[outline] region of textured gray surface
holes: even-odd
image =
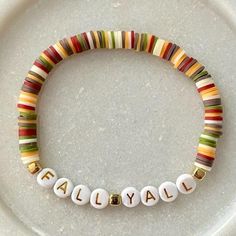
[[[11,7],[13,12],[1,16],[0,47],[0,90],[1,112],[0,148],[1,152],[0,179],[1,184],[0,193],[2,213],[0,223],[0,235],[31,235],[35,233],[41,235],[154,235],[212,235],[234,235],[231,220],[236,209],[235,154],[235,113],[233,109],[236,105],[235,81],[236,41],[234,19],[227,15],[227,9],[233,11],[229,0],[222,4],[217,1],[171,1],[134,1],[17,1],[1,1],[7,12]],[[191,196],[181,196],[172,204],[161,203],[152,208],[140,206],[133,209],[120,208],[98,211],[89,207],[77,207],[69,200],[58,200],[51,191],[41,189],[23,167],[19,159],[17,142],[16,105],[18,93],[25,75],[34,60],[42,50],[62,37],[91,29],[135,30],[139,32],[149,32],[179,44],[191,55],[206,65],[220,89],[225,107],[225,117],[224,136],[218,144],[217,159],[213,170],[204,181]],[[167,180],[175,181],[178,175],[191,170],[198,138],[203,126],[203,115],[202,104],[193,84],[163,61],[149,55],[125,51],[104,51],[100,50],[73,57],[62,63],[49,77],[40,100],[40,141],[42,161],[44,165],[54,168],[60,176],[69,178],[76,184],[80,183],[87,184],[92,188],[103,187],[110,191],[121,191],[124,187],[132,185],[140,189],[147,184],[158,185]]]

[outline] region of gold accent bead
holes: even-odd
[[[35,174],[41,170],[42,168],[39,163],[40,162],[35,161],[37,162],[32,162],[28,164],[27,168],[28,170],[31,174]]]
[[[109,201],[110,205],[113,206],[117,206],[121,205],[121,195],[119,194],[110,194]]]
[[[192,176],[201,181],[203,180],[206,175],[206,171],[203,169],[198,167],[194,167],[196,168],[193,170]]]

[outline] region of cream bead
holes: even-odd
[[[87,36],[89,43],[90,49],[94,49],[94,45],[92,37],[90,32],[85,33],[87,34]]]
[[[192,175],[188,174],[184,174],[180,175],[177,179],[176,184],[179,191],[180,192],[184,194],[189,194],[193,192],[195,190],[196,186],[196,182]]]
[[[32,71],[38,74],[44,78],[45,79],[46,79],[48,74],[44,71],[38,67],[34,65],[31,67],[31,71]]]
[[[159,197],[158,190],[156,187],[151,186],[147,186],[143,188],[140,193],[141,197],[141,200],[143,204],[147,206],[151,206],[155,205],[159,201]]]
[[[57,175],[55,171],[53,169],[49,168],[45,168],[43,169],[42,169],[40,173],[37,176],[37,181],[39,185],[45,188],[52,188],[57,180]]]
[[[162,39],[158,39],[156,42],[155,46],[153,50],[153,55],[160,56],[162,48],[165,42],[166,41]]]
[[[166,202],[171,202],[175,200],[177,198],[178,194],[178,190],[175,184],[171,182],[168,181],[163,183],[159,186],[159,194],[161,199]]]
[[[112,40],[111,31],[108,31],[107,33],[108,37],[109,49],[112,49],[113,48],[112,44]]]
[[[71,193],[71,198],[74,203],[78,205],[84,205],[88,203],[90,201],[91,191],[87,186],[83,185],[77,185],[73,190],[72,195]]]
[[[124,189],[121,194],[122,200],[123,205],[124,205],[129,208],[131,208],[137,206],[140,202],[140,195],[139,191],[138,191],[133,187],[128,187]]]
[[[53,189],[55,194],[59,197],[61,198],[65,198],[69,196],[70,196],[71,193],[74,187],[72,182],[70,182],[72,181],[66,178],[61,178],[57,180],[55,184]]]
[[[109,195],[107,191],[103,189],[99,188],[100,189],[95,189],[91,194],[90,199],[90,203],[94,208],[98,209],[102,209],[106,207],[107,207],[107,206],[109,202]]]

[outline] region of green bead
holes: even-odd
[[[145,51],[147,47],[147,43],[148,39],[147,34],[146,32],[144,35],[143,41],[143,45],[142,50]]]
[[[106,47],[105,40],[105,32],[104,31],[100,31],[102,36],[102,48],[105,48]]]
[[[23,117],[27,119],[28,120],[36,120],[37,118],[37,114],[36,113],[20,112],[20,117]]]
[[[115,40],[114,31],[111,31],[112,43],[112,48],[114,49],[116,47],[115,44]]]
[[[82,51],[86,51],[87,50],[83,39],[81,35],[79,34],[78,33],[77,38],[82,48]]]
[[[199,78],[208,74],[208,72],[207,71],[203,71],[199,73],[195,76],[194,75],[193,81],[197,80]]]
[[[40,55],[39,59],[50,72],[53,68],[53,67],[46,59],[41,56]]]
[[[35,135],[31,135],[33,136],[21,136],[20,135],[19,140],[31,139],[34,139],[38,137]]]
[[[216,142],[214,140],[210,140],[205,138],[200,137],[199,139],[199,143],[207,145],[212,147],[216,147]]]
[[[21,146],[20,148],[20,152],[23,153],[27,152],[38,151],[39,150],[38,147],[33,147]]]

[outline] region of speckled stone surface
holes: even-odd
[[[1,152],[0,177],[0,204],[1,210],[0,231],[1,235],[80,235],[84,236],[125,235],[174,235],[236,235],[235,229],[226,230],[226,225],[232,225],[232,218],[236,211],[235,154],[236,108],[236,66],[236,40],[234,19],[226,13],[234,10],[230,2],[185,0],[167,1],[113,0],[95,1],[19,1],[15,4],[1,0],[2,5],[9,5],[13,10],[5,18],[1,17],[0,32],[0,96],[1,106],[0,125],[0,148]],[[22,82],[33,61],[41,51],[58,39],[91,29],[120,30],[134,30],[140,32],[149,32],[174,42],[181,46],[191,55],[207,66],[221,92],[225,109],[224,136],[218,143],[217,158],[213,170],[191,195],[180,195],[175,202],[169,204],[160,201],[155,207],[149,208],[141,205],[132,209],[121,207],[98,211],[89,206],[80,207],[67,200],[58,199],[51,191],[39,187],[36,182],[36,178],[31,176],[22,165],[18,154],[16,108],[17,99]],[[175,181],[180,174],[191,171],[199,135],[203,127],[203,106],[193,83],[175,70],[171,66],[155,57],[142,53],[121,50],[115,51],[97,50],[72,57],[60,64],[49,77],[45,85],[39,104],[41,158],[43,165],[55,169],[60,177],[70,178],[74,184],[87,184],[91,189],[104,188],[111,192],[119,192],[127,186],[133,186],[140,190],[147,185],[159,186],[163,181]]]

